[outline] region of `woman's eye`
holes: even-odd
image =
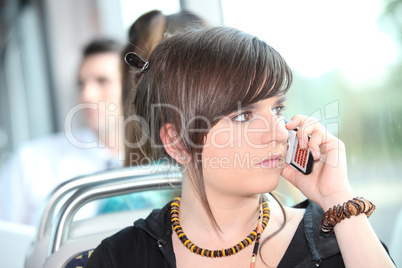
[[[281,113],[285,110],[285,106],[281,106],[283,105],[279,106],[278,106],[273,109],[272,110],[272,111],[274,114],[278,119],[282,119],[283,118],[283,114]]]
[[[274,110],[272,110],[275,116],[279,116],[278,117],[282,116],[282,112],[286,109],[285,108],[284,106],[278,106],[274,108],[272,109]]]
[[[236,117],[233,118],[234,121],[240,122],[244,122],[250,120],[252,115],[251,112],[245,112],[241,114],[236,116]]]

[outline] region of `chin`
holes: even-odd
[[[276,170],[271,170],[271,172],[264,172],[264,174],[260,174],[256,176],[255,177],[256,184],[261,188],[257,190],[260,192],[258,193],[265,193],[273,191],[278,187],[280,177],[281,169],[274,169]]]

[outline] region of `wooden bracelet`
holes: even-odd
[[[376,207],[373,203],[369,201],[362,197],[357,197],[342,204],[344,205],[337,205],[332,208],[328,209],[328,210],[324,215],[321,222],[321,232],[326,233],[333,233],[335,225],[340,222],[346,218],[350,218],[352,216],[356,216],[362,213],[366,214],[367,217],[370,217]]]

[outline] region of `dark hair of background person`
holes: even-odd
[[[107,38],[97,38],[85,46],[82,53],[83,59],[96,54],[105,53],[111,52],[120,54],[123,48],[123,46],[119,43],[111,39]]]

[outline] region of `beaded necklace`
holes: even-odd
[[[233,255],[253,243],[253,241],[257,239],[253,252],[252,260],[252,264],[255,263],[256,255],[257,257],[258,244],[261,233],[263,232],[267,225],[270,217],[270,210],[266,201],[265,196],[260,199],[259,211],[260,209],[258,224],[256,228],[243,240],[234,246],[226,249],[216,250],[210,250],[199,247],[189,240],[182,228],[180,224],[179,212],[181,197],[176,197],[171,204],[171,220],[173,229],[184,246],[194,253],[201,256],[211,258],[221,257],[225,257]]]

